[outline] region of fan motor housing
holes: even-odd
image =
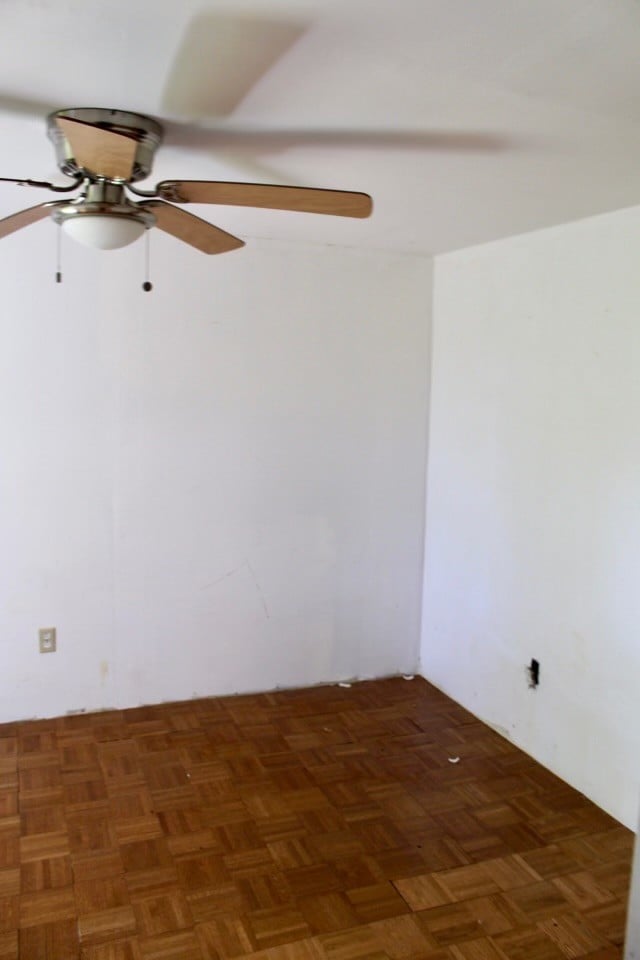
[[[56,122],[58,118],[73,120],[101,128],[129,138],[136,142],[136,149],[132,173],[126,182],[135,182],[147,178],[152,169],[155,152],[162,141],[163,133],[161,125],[156,121],[146,116],[126,111],[97,108],[71,108],[54,112],[47,117],[47,133],[54,146],[58,166],[63,173],[72,177],[85,176],[86,172],[76,161],[70,144],[62,129]]]
[[[119,217],[139,222],[146,228],[154,227],[156,218],[151,210],[139,204],[131,202],[126,196],[122,185],[108,182],[89,184],[85,192],[81,197],[66,203],[58,203],[53,210],[52,217],[56,223],[61,224],[70,219],[87,216],[106,216]]]

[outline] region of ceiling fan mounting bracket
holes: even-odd
[[[163,128],[158,122],[147,116],[126,111],[97,108],[71,108],[52,112],[47,119],[47,134],[54,145],[58,167],[63,173],[74,178],[80,176],[97,181],[105,178],[94,175],[77,162],[70,142],[58,120],[67,120],[97,128],[130,139],[136,146],[130,175],[122,178],[122,182],[134,182],[147,178],[151,172],[155,153],[163,138]]]
[[[183,203],[188,201],[188,198],[180,190],[178,184],[167,183],[162,185],[161,197],[165,200],[174,203]]]

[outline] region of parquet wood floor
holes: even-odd
[[[485,960],[616,960],[621,953],[633,834],[425,682],[418,678],[203,700],[0,726],[0,960],[259,960]]]

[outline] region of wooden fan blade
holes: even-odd
[[[163,181],[157,185],[157,194],[167,200],[180,203],[208,203],[224,205],[234,205],[362,218],[370,216],[372,209],[372,198],[365,193],[250,183],[199,181]]]
[[[50,213],[51,209],[63,203],[63,201],[45,203],[26,209],[0,220],[0,238],[4,237],[20,229],[47,217]]]
[[[225,252],[245,246],[243,241],[200,218],[160,200],[143,201],[138,206],[151,209],[156,217],[156,226],[160,229],[193,246],[203,252],[209,254],[216,254]]]
[[[57,117],[56,123],[67,139],[71,147],[75,161],[81,167],[96,176],[117,180],[127,181],[131,178],[137,147],[136,139],[80,121],[67,118]]]
[[[162,113],[174,116],[207,119],[214,117],[229,116],[248,94],[300,38],[309,25],[307,21],[278,16],[259,16],[254,12],[225,13],[218,10],[204,10],[194,16],[183,36],[167,79],[162,102]]]

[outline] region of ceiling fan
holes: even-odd
[[[139,190],[132,185],[150,174],[155,152],[163,138],[163,127],[151,118],[131,112],[98,108],[75,108],[52,112],[47,119],[47,133],[54,145],[59,169],[74,182],[64,186],[28,179],[0,178],[1,181],[48,189],[56,193],[79,192],[71,198],[51,200],[0,219],[0,239],[49,215],[72,238],[89,246],[105,249],[121,248],[136,240],[153,226],[208,254],[221,253],[244,246],[244,241],[173,204],[193,203],[243,206],[363,218],[371,215],[372,201],[366,193],[254,183],[176,180],[161,181],[152,191]]]

